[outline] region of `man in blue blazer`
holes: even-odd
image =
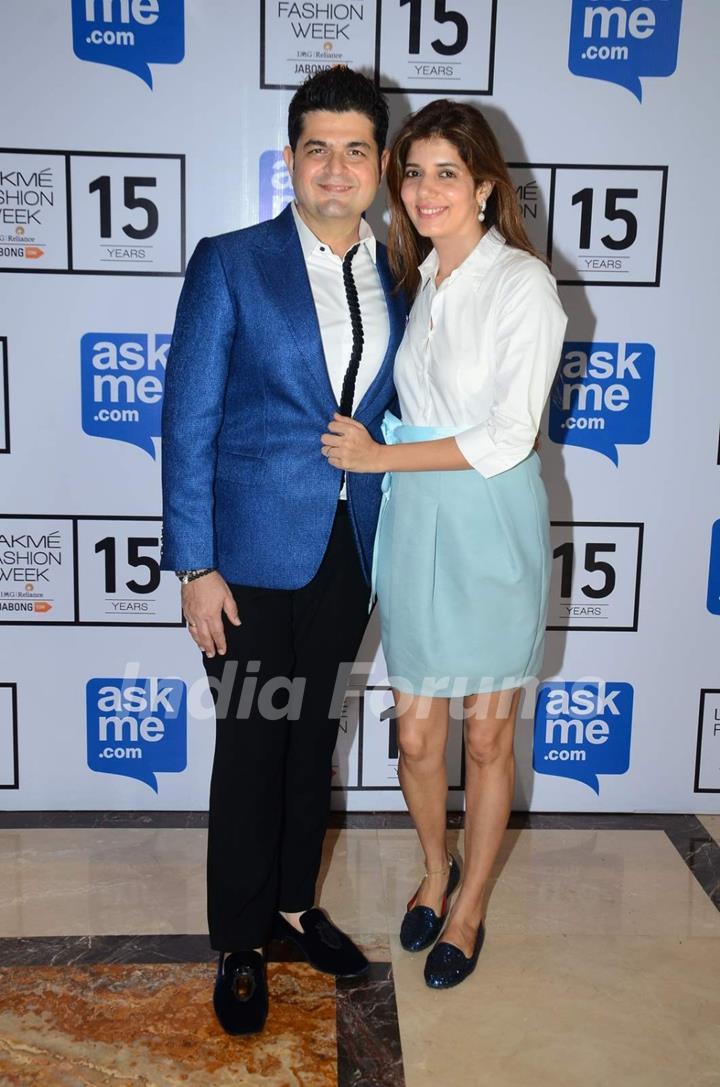
[[[342,474],[322,456],[320,438],[334,415],[353,416],[379,441],[381,417],[394,399],[393,360],[406,323],[403,299],[394,294],[385,252],[361,217],[376,195],[386,159],[387,104],[370,80],[343,67],[320,71],[298,90],[290,104],[287,158],[296,200],[273,221],[201,241],[191,259],[180,299],[166,375],[163,421],[164,568],[175,570],[182,581],[182,603],[190,634],[201,649],[216,705],[216,744],[211,786],[208,849],[208,910],[211,945],[220,953],[213,1005],[222,1025],[231,1034],[261,1030],[268,1010],[263,948],[271,935],[294,941],[316,968],[339,975],[359,974],[368,964],[361,952],[315,905],[315,890],[330,799],[331,765],[342,699],[336,688],[340,664],[355,659],[367,621],[372,550],[380,499],[380,475]]]

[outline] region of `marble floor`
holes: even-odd
[[[625,1087],[720,1087],[720,816],[664,815],[513,815],[497,862],[486,922],[487,937],[475,974],[456,990],[433,993],[422,982],[423,957],[402,952],[395,932],[423,868],[416,838],[403,815],[337,815],[325,845],[320,905],[365,948],[373,966],[364,979],[338,982],[312,970],[280,943],[270,947],[271,1012],[264,1035],[242,1040],[227,1038],[214,1021],[210,1000],[215,965],[205,937],[204,818],[200,813],[0,813],[0,1084],[4,1087],[181,1087],[264,1084],[268,1087]],[[449,843],[462,854],[461,817],[450,817]]]

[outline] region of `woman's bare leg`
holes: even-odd
[[[465,783],[466,799],[463,879],[441,939],[459,947],[468,958],[473,951],[477,929],[483,917],[487,883],[502,841],[511,808],[515,777],[513,741],[520,689],[468,696],[464,700],[465,730]]]
[[[448,878],[447,865],[446,824],[447,790],[446,752],[449,715],[449,699],[409,695],[394,691],[396,705],[402,708],[397,721],[399,757],[398,774],[404,797],[418,833],[425,857],[426,870],[437,873],[424,879],[415,904],[429,906],[439,915]]]

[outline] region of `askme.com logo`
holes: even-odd
[[[72,0],[73,42],[74,54],[81,60],[105,64],[123,69],[138,76],[152,89],[152,75],[148,64],[153,63],[178,63],[184,58],[184,0]]]
[[[187,766],[187,696],[185,683],[181,679],[149,677],[145,678],[93,678],[86,684],[87,722],[87,760],[89,768],[98,772],[124,775],[145,783],[158,792],[157,772],[182,772]]]
[[[259,164],[259,220],[263,221],[274,218],[281,213],[294,197],[292,181],[281,151],[273,150],[267,150],[261,153]]]
[[[619,462],[618,445],[643,445],[650,436],[655,355],[654,347],[648,343],[586,342],[566,342],[550,398],[549,435],[554,442],[582,447],[603,454],[617,466]]]
[[[610,81],[626,88],[642,102],[641,76],[670,76],[676,69],[681,18],[682,0],[624,0],[620,3],[611,4],[594,0],[573,0],[568,61],[570,71],[579,76]]]
[[[170,334],[91,332],[81,336],[81,355],[82,423],[84,432],[91,436],[124,441],[139,447],[155,459],[154,439],[160,438],[165,373],[171,338]]]
[[[599,793],[599,774],[624,774],[629,768],[634,689],[629,683],[599,680],[551,681],[540,685],[537,696],[534,731],[533,767],[536,772],[575,779]]]

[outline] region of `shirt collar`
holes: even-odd
[[[445,282],[449,283],[454,279],[465,274],[470,274],[474,276],[482,276],[489,268],[495,260],[506,243],[505,238],[494,225],[483,236],[467,257],[451,274]],[[434,279],[438,269],[438,255],[434,246],[428,255],[418,268],[421,279],[421,286],[423,289],[430,279]]]
[[[294,200],[291,205],[294,220],[305,260],[318,253],[332,252],[327,244],[320,241],[300,216]],[[359,239],[367,250],[373,262],[376,263],[376,238],[366,219],[361,218],[359,228]]]

